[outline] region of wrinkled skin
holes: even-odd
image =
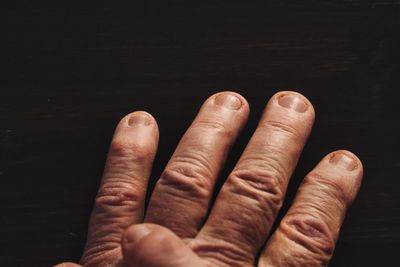
[[[123,118],[118,125],[112,140],[102,180],[90,221],[87,243],[80,264],[63,263],[59,266],[86,266],[90,267],[111,266],[125,267],[250,266],[326,266],[331,258],[346,210],[355,198],[362,178],[363,170],[360,160],[349,151],[339,150],[326,155],[304,179],[289,210],[271,237],[267,240],[277,214],[282,204],[287,186],[312,127],[315,115],[312,104],[303,96],[295,92],[283,91],[274,95],[267,104],[258,126],[243,153],[221,189],[215,201],[211,206],[210,201],[214,186],[232,145],[248,119],[249,109],[247,101],[239,94],[232,92],[220,92],[207,99],[191,125],[182,138],[156,185],[146,211],[144,205],[146,189],[157,147],[159,136],[156,120],[149,114],[141,111],[132,113]]]

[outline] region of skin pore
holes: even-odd
[[[80,264],[62,263],[57,267],[87,266],[92,267],[112,266],[121,267],[196,267],[255,266],[262,267],[285,266],[326,266],[331,258],[347,208],[355,199],[362,179],[363,169],[361,162],[354,154],[346,150],[337,150],[325,156],[306,176],[298,189],[295,199],[276,230],[271,235],[270,231],[283,202],[288,183],[312,128],[315,116],[314,109],[310,101],[297,92],[287,91],[277,92],[267,103],[256,130],[235,166],[227,178],[212,206],[210,202],[216,181],[234,143],[248,120],[250,107],[244,97],[234,92],[226,91],[212,95],[205,101],[196,117],[182,138],[161,175],[152,193],[148,207],[144,211],[144,202],[147,186],[158,144],[159,133],[156,121],[150,114],[142,111],[133,112],[122,119],[117,126],[110,147],[108,157],[90,221],[87,241]]]

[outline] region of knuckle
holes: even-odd
[[[252,234],[248,236],[248,243],[251,244],[262,242],[260,237],[264,236],[263,227],[258,227],[261,225],[272,225],[275,217],[282,205],[283,195],[280,184],[280,179],[279,175],[273,172],[248,170],[236,170],[231,173],[226,183],[227,190],[238,196],[239,202],[241,206],[241,216],[243,220],[238,222],[233,216],[232,220],[226,219],[227,223],[232,223],[234,227],[239,229],[246,228],[253,228]],[[254,228],[254,222],[257,221],[258,226]],[[261,218],[257,214],[264,214]]]
[[[309,252],[316,255],[325,256],[329,258],[332,254],[334,250],[335,244],[335,240],[334,235],[329,228],[325,221],[302,213],[297,213],[291,215],[287,218],[282,221],[280,229],[287,238],[292,241],[304,248]]]
[[[262,123],[261,127],[268,128],[266,129],[271,129],[272,131],[276,131],[280,133],[282,133],[289,136],[294,137],[296,138],[300,136],[300,134],[299,130],[289,124],[283,123],[279,121],[271,120],[267,120]]]
[[[124,229],[135,222],[134,212],[141,209],[142,203],[143,202],[137,189],[131,184],[124,182],[108,181],[102,185],[95,200],[95,206],[91,217],[88,236],[89,236],[84,256],[85,261],[89,261],[96,260],[108,251],[119,248],[121,234]]]
[[[199,127],[205,129],[209,129],[217,133],[218,134],[224,135],[228,135],[228,136],[232,134],[231,132],[224,123],[217,120],[195,120],[193,123],[192,127],[195,127],[193,128]]]
[[[172,163],[164,170],[158,183],[164,186],[168,186],[170,190],[171,189],[175,191],[179,194],[189,194],[183,196],[187,197],[208,198],[210,195],[212,186],[207,174],[209,172],[204,170],[204,168],[186,161],[176,161]]]
[[[89,241],[89,242],[86,246],[80,262],[81,265],[87,267],[104,266],[104,262],[110,261],[110,256],[114,254],[119,250],[121,236],[116,236],[115,240],[111,241],[107,240],[101,240],[97,242],[93,242]]]
[[[260,204],[263,209],[267,207],[275,211],[279,210],[282,204],[283,193],[281,189],[282,178],[279,172],[274,171],[258,170],[234,170],[231,174],[227,181],[228,185],[233,192],[239,195],[256,200]]]
[[[143,161],[148,160],[151,156],[151,149],[144,143],[134,142],[120,138],[117,138],[113,139],[110,145],[109,151],[109,155],[115,157],[128,158],[132,160],[139,161]]]
[[[136,210],[140,208],[141,199],[141,195],[137,187],[131,183],[123,181],[115,181],[115,178],[114,181],[108,181],[103,184],[100,189],[95,201],[95,206],[97,210],[110,212],[114,211],[114,212],[123,213],[118,215],[122,215]],[[115,209],[119,207],[125,210]],[[106,179],[109,180],[114,180],[112,179]],[[111,216],[115,214],[111,214]]]
[[[137,221],[140,215],[136,213],[143,210],[144,194],[137,185],[132,182],[128,182],[126,177],[117,177],[119,178],[107,177],[101,185],[95,200],[95,204],[89,224],[88,240],[82,260],[85,266],[97,266],[106,259],[108,254],[116,252],[120,246],[120,240],[122,232],[125,228]]]
[[[221,262],[225,266],[247,266],[248,262],[255,260],[249,257],[253,253],[249,252],[233,242],[228,242],[223,239],[210,236],[206,240],[202,239],[196,239],[189,243],[190,248],[198,255],[206,260],[206,262],[210,263],[210,266],[221,266]]]
[[[315,188],[316,191],[319,192],[318,198],[325,199],[322,203],[326,203],[326,199],[332,200],[332,203],[336,203],[340,204],[340,208],[344,209],[349,201],[349,195],[343,187],[332,179],[327,179],[316,173],[309,173],[306,177],[303,183],[305,185]]]

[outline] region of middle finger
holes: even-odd
[[[199,113],[181,140],[156,185],[147,210],[145,221],[165,226],[182,238],[191,238],[195,236],[202,224],[206,214],[216,179],[223,166],[229,150],[248,118],[249,108],[246,100],[237,93],[229,92],[221,92],[210,97],[203,105]]]

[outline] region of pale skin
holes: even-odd
[[[290,266],[326,266],[330,261],[346,211],[355,198],[362,180],[363,168],[359,159],[352,153],[346,150],[337,150],[327,155],[307,174],[299,188],[293,203],[275,231],[271,233],[271,228],[282,204],[287,186],[313,125],[315,115],[313,105],[301,94],[290,91],[277,92],[268,102],[256,130],[235,166],[223,185],[214,202],[210,203],[214,187],[232,145],[245,125],[249,115],[249,106],[245,98],[235,92],[225,91],[213,95],[206,100],[195,119],[182,138],[156,185],[146,211],[143,204],[159,138],[158,126],[155,119],[147,112],[141,111],[134,112],[124,117],[117,126],[110,147],[108,157],[90,222],[87,242],[80,264],[62,263],[58,267],[86,266],[91,267],[109,266],[124,267],[207,267],[250,266],[267,267]]]

